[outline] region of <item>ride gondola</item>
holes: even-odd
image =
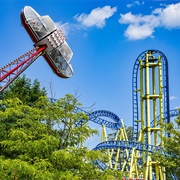
[[[73,74],[73,70],[70,61],[73,55],[72,51],[65,40],[65,38],[61,30],[57,28],[54,22],[48,15],[42,16],[39,15],[33,8],[29,6],[25,6],[22,10],[21,15],[21,20],[22,24],[26,30],[33,42],[35,47],[38,47],[46,45],[47,46],[43,53],[43,56],[53,71],[56,75],[62,78],[68,78],[72,76]]]

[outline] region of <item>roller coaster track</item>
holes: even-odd
[[[166,124],[170,122],[170,117],[173,117],[179,115],[179,111],[175,109],[170,111],[169,108],[169,96],[168,63],[166,56],[160,51],[156,50],[147,50],[140,54],[136,60],[134,66],[132,79],[132,83],[133,113],[133,120],[132,141],[128,141],[125,139],[105,141],[97,145],[93,150],[106,150],[105,152],[109,154],[109,156],[112,160],[103,165],[104,164],[100,161],[95,162],[103,169],[107,167],[115,169],[119,169],[123,172],[128,170],[128,177],[140,177],[143,173],[143,177],[151,179],[160,179],[164,180],[166,175],[164,167],[157,167],[159,163],[150,156],[154,151],[159,152],[164,154],[162,144],[163,144],[162,139],[163,135],[169,136],[165,130],[162,126],[163,123]],[[156,116],[158,112],[160,115]],[[138,72],[140,73],[138,76]],[[138,79],[140,80],[138,83]]]
[[[89,118],[89,120],[100,125],[104,125],[108,128],[117,130],[121,128],[122,126],[121,119],[115,114],[109,111],[105,110],[99,110],[95,111],[88,113],[90,112],[85,111],[78,107],[76,107],[75,110],[75,112],[84,112]],[[107,120],[100,118],[102,117],[107,117],[114,121],[116,122],[108,121]],[[79,124],[83,122],[83,121],[82,119],[77,125],[81,125]]]
[[[115,114],[107,110],[99,110],[91,112],[88,112],[79,107],[75,107],[74,112],[74,113],[81,112],[85,113],[89,118],[89,120],[100,125],[104,125],[108,128],[117,130],[121,128],[122,126],[121,119]],[[79,121],[75,126],[80,126],[84,120],[83,119]],[[102,117],[106,117],[109,118],[114,121],[108,121],[104,119],[100,118]],[[53,102],[58,101],[58,99],[49,98],[50,101]]]
[[[169,116],[170,118],[175,117],[177,117],[180,113],[178,109],[174,109],[169,111]],[[165,113],[164,112],[163,116],[166,120],[167,117],[167,114]],[[157,121],[158,122],[160,118],[160,114],[159,117],[158,115],[156,119]],[[153,124],[154,121],[151,122],[151,126],[152,128]]]
[[[142,152],[151,153],[157,152],[161,154],[166,154],[161,146],[157,146],[146,144],[140,142],[134,141],[128,141],[120,140],[122,141],[116,140],[111,140],[109,141],[105,141],[98,144],[93,150],[107,150],[107,153],[108,151],[110,156],[112,159],[112,156],[113,152],[117,152],[121,150],[122,152],[122,150],[127,152],[127,154],[124,160],[124,162],[125,163],[117,165],[120,166],[115,169],[118,170],[122,170],[124,171],[125,169],[129,171],[130,164],[130,160],[132,156],[132,152],[134,149],[134,152],[138,153],[139,158],[142,154]],[[105,170],[107,168],[116,168],[114,167],[116,166],[112,167],[107,163],[103,163],[103,162],[99,160],[93,163],[97,164],[102,170]],[[167,113],[171,116],[169,117],[175,117],[179,115],[180,113],[178,109],[174,109]],[[137,164],[138,164],[139,167],[142,167],[142,159],[139,159]],[[96,112],[92,114],[97,114],[104,115],[96,111]],[[172,176],[173,180],[177,180],[174,176],[176,175],[174,175]],[[90,115],[89,119],[94,121],[94,117],[93,120]],[[111,164],[113,161],[117,164],[116,160],[113,160],[113,158]],[[163,117],[167,117],[165,113]],[[159,118],[159,116],[157,116],[157,121]],[[153,180],[157,179],[154,177],[153,177]],[[109,113],[109,111],[105,112],[108,113]],[[96,123],[99,122],[98,120]],[[102,126],[102,123],[98,123],[101,124]],[[108,115],[105,116],[108,117]],[[152,123],[153,125],[153,120]]]
[[[103,142],[97,145],[94,149],[94,150],[107,149],[120,149],[118,148],[125,149],[130,149],[135,148],[136,150],[150,152],[154,152],[154,151],[158,152],[162,152],[162,147],[158,146],[144,144],[139,142],[129,141],[107,141]]]
[[[115,114],[107,110],[99,110],[91,112],[88,112],[79,107],[75,107],[74,112],[74,113],[81,112],[85,113],[89,118],[89,120],[100,125],[104,125],[108,128],[116,130],[120,129],[122,127],[122,123],[120,118]],[[140,151],[144,151],[151,152],[155,151],[162,152],[162,148],[159,146],[150,145],[141,143],[142,142],[128,141],[115,141],[111,140],[113,141],[106,141],[98,144],[93,150],[108,149],[128,149],[132,150],[132,148],[134,148]],[[170,117],[175,117],[179,115],[180,114],[178,109],[174,109],[168,112]],[[113,122],[109,121],[102,118],[100,117],[107,117],[116,122]],[[80,120],[78,124],[75,125],[78,126],[82,124],[83,120]],[[51,102],[58,101],[58,99],[51,99],[50,98]],[[164,117],[167,117],[167,114],[164,114]],[[108,167],[104,165],[102,163],[101,166]],[[157,121],[159,118],[159,116],[157,116]],[[151,123],[153,124],[153,120]]]
[[[128,153],[127,158],[126,156],[125,161],[127,161],[129,160],[129,157],[131,157],[132,151],[133,149],[140,152],[140,153],[144,152],[148,152],[153,153],[153,152],[164,153],[162,148],[161,146],[157,146],[144,144],[140,142],[128,141],[115,141],[111,140],[113,141],[105,141],[101,143],[100,143],[92,150],[114,150],[129,150]],[[99,160],[94,163],[98,164],[101,169],[104,170],[107,168],[111,168],[108,165],[103,163]],[[140,167],[142,165],[142,161],[140,160],[139,159],[139,163]],[[115,169],[118,170],[122,170],[122,167],[118,168],[120,169]],[[126,163],[128,162],[124,162]]]
[[[114,113],[110,111],[106,110],[98,110],[90,112],[86,111],[82,108],[78,107],[75,107],[74,112],[74,113],[81,112],[85,113],[89,118],[89,120],[95,123],[101,125],[105,125],[107,129],[108,128],[116,130],[120,129],[122,126],[122,120]],[[180,113],[178,109],[172,109],[174,110],[170,110],[168,114],[170,118],[171,117],[175,117],[179,115]],[[75,126],[80,126],[84,120],[83,119],[79,121]],[[59,101],[58,99],[50,98],[48,99],[52,102]],[[102,117],[106,117],[111,119],[112,121],[109,121],[102,118]],[[164,113],[164,117],[166,118],[167,116],[168,115]],[[160,115],[155,119],[159,120]],[[151,123],[153,126],[153,121]],[[135,143],[137,142],[132,141]],[[113,120],[115,122],[112,122]],[[102,144],[101,142],[100,144]]]
[[[133,150],[137,152],[139,157],[140,155],[141,157],[142,152],[146,152],[153,153],[153,152],[164,153],[162,147],[160,146],[156,146],[136,141],[116,140],[108,140],[98,144],[93,150],[106,150],[112,155],[113,151],[115,153],[120,150],[122,151],[123,150],[127,152],[127,155],[125,159],[124,167],[121,165],[118,166],[122,166],[115,169],[118,170],[122,170],[122,168],[127,169],[130,167],[129,160],[133,151]],[[74,112],[75,113],[82,112],[86,114],[89,118],[89,120],[102,126],[105,125],[106,128],[109,128],[114,130],[118,130],[122,128],[122,120],[115,114],[109,111],[105,110],[100,110],[89,112],[80,107],[75,107]],[[165,118],[178,116],[180,114],[178,110],[179,109],[174,109],[165,114],[164,112],[163,117]],[[93,162],[96,164],[103,170],[107,168],[111,168],[108,163],[104,163],[99,160],[100,161]],[[74,126],[81,126],[84,120],[82,119]],[[137,164],[139,165],[137,166],[142,166],[142,161],[140,158]],[[58,101],[57,99],[51,99],[50,98],[51,102]],[[160,116],[156,116],[156,120],[158,123]],[[151,123],[152,127],[153,125],[153,120]],[[108,117],[111,121],[107,120]],[[104,117],[106,117],[106,119],[103,118]]]
[[[133,140],[136,141],[138,140],[138,136],[139,128],[140,128],[138,124],[139,116],[139,106],[138,101],[139,103],[138,94],[138,93],[140,90],[138,86],[138,76],[139,66],[140,60],[145,59],[146,54],[148,51],[155,52],[156,52],[160,55],[162,59],[163,73],[163,81],[164,93],[163,91],[164,97],[164,108],[163,112],[165,112],[166,116],[166,123],[169,123],[170,121],[169,108],[169,95],[168,82],[169,84],[168,75],[168,62],[166,57],[161,51],[157,50],[150,50],[146,51],[145,51],[139,55],[135,62],[133,70],[132,79],[132,90],[133,108]]]

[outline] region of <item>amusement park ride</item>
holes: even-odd
[[[179,114],[178,110],[169,110],[169,96],[168,73],[168,64],[166,56],[160,50],[147,50],[140,54],[136,60],[134,66],[132,78],[133,117],[133,128],[131,141],[129,141],[122,119],[110,111],[103,110],[95,111],[90,113],[76,107],[75,112],[82,111],[88,116],[90,120],[102,126],[102,142],[95,147],[94,150],[105,150],[109,155],[109,159],[107,164],[104,164],[100,161],[97,162],[102,169],[109,168],[115,169],[123,172],[125,179],[131,179],[162,180],[166,180],[166,171],[164,167],[160,166],[158,162],[152,158],[152,154],[155,150],[163,154],[163,143],[162,136],[168,136],[161,124],[170,122],[170,118]],[[52,19],[48,16],[40,16],[35,10],[28,6],[25,6],[21,13],[21,20],[22,24],[28,33],[34,44],[34,49],[28,52],[0,69],[0,93],[27,68],[40,56],[42,55],[56,75],[62,78],[68,78],[73,75],[73,71],[70,62],[73,53],[65,40],[65,38],[61,30],[57,29]],[[109,128],[115,130],[114,134],[108,135],[105,128]],[[112,119],[109,122],[107,119],[108,118]],[[171,177],[175,179],[175,175]],[[104,119],[101,117],[107,117]]]
[[[0,78],[1,86],[0,92],[3,90],[14,80],[28,67],[41,55],[43,56],[56,75],[62,78],[70,78],[73,74],[73,70],[70,61],[73,54],[70,48],[66,42],[62,31],[58,29],[52,19],[48,16],[40,16],[35,10],[28,6],[25,6],[21,13],[21,21],[23,26],[26,30],[34,43],[34,49],[26,53],[10,63],[0,69]]]

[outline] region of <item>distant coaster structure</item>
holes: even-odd
[[[107,150],[107,153],[109,153],[109,163],[105,165],[99,161],[99,164],[103,169],[107,167],[122,171],[127,178],[142,178],[150,180],[166,180],[166,172],[165,167],[160,166],[158,161],[152,158],[152,153],[156,151],[157,152],[164,153],[163,150],[164,143],[162,137],[165,136],[170,136],[165,131],[162,124],[166,124],[170,122],[170,118],[179,115],[178,109],[173,110],[169,110],[169,95],[168,62],[166,56],[162,52],[158,50],[146,50],[138,56],[135,62],[133,71],[132,80],[132,88],[133,110],[133,117],[132,134],[131,141],[129,141],[123,123],[119,119],[119,125],[121,128],[117,130],[113,137],[115,139],[109,138],[104,138],[104,140],[93,149],[98,150],[102,149]],[[175,180],[175,175],[171,177]],[[105,134],[103,129],[102,134]]]
[[[169,110],[169,95],[168,62],[166,57],[160,50],[146,50],[138,56],[135,62],[133,71],[132,80],[133,113],[133,117],[132,134],[129,141],[129,134],[128,136],[122,119],[121,119],[115,114],[107,110],[99,110],[91,112],[84,111],[80,108],[76,107],[74,112],[83,112],[90,118],[88,119],[102,126],[101,142],[92,150],[107,150],[105,151],[109,156],[108,163],[105,164],[100,161],[96,162],[102,170],[109,168],[122,171],[124,175],[128,179],[137,179],[160,180],[166,180],[166,172],[165,167],[160,166],[158,161],[154,160],[151,153],[155,152],[164,153],[163,150],[164,143],[162,137],[170,135],[165,132],[163,125],[169,123],[171,117],[175,117],[179,115],[179,109]],[[115,133],[107,134],[106,128],[113,129]],[[172,175],[172,179],[176,179],[176,175]],[[81,124],[82,120],[77,125]]]
[[[154,160],[151,153],[156,152],[164,153],[163,150],[164,143],[162,137],[165,136],[169,136],[165,131],[163,124],[169,123],[171,117],[179,116],[179,109],[169,110],[169,90],[168,67],[168,62],[166,57],[160,50],[146,50],[138,56],[135,62],[133,70],[132,81],[133,112],[132,138],[129,141],[123,121],[123,120],[113,113],[109,111],[101,110],[90,113],[86,113],[91,121],[102,125],[102,134],[101,143],[96,146],[93,150],[106,150],[109,155],[109,160],[107,164],[104,164],[100,161],[97,162],[102,169],[109,168],[122,171],[127,178],[142,178],[151,180],[155,179],[166,180],[166,172],[165,167],[160,166],[158,161]],[[106,127],[115,130],[115,133],[107,135],[106,131]],[[108,122],[107,117],[112,120]],[[106,116],[106,120],[102,119]],[[175,179],[175,175],[171,177]]]
[[[75,112],[82,111],[90,118],[88,119],[102,126],[102,134],[101,143],[96,146],[93,150],[105,150],[109,156],[108,163],[104,164],[100,161],[95,162],[103,169],[108,168],[122,171],[127,178],[132,178],[154,180],[166,180],[166,172],[164,167],[160,166],[158,162],[152,158],[151,154],[155,151],[163,153],[163,149],[164,143],[162,139],[163,136],[169,136],[165,131],[162,124],[170,122],[170,118],[178,115],[180,113],[177,109],[169,111],[169,96],[168,63],[166,56],[160,50],[146,50],[138,56],[133,67],[132,83],[133,113],[133,120],[131,141],[130,139],[129,141],[123,121],[115,114],[106,110],[101,110],[90,112],[85,111],[78,107],[75,108]],[[27,68],[40,56],[42,55],[56,75],[62,78],[70,78],[73,74],[73,70],[70,63],[73,54],[70,48],[66,42],[62,31],[57,28],[52,20],[49,16],[40,16],[35,10],[28,6],[25,6],[21,13],[21,20],[24,27],[33,41],[34,43],[34,49],[31,50],[0,69],[0,93],[10,84]],[[107,134],[106,127],[116,131],[112,134]]]

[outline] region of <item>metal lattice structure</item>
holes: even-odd
[[[46,46],[43,46],[36,49],[37,48],[35,48],[29,51],[13,61],[4,66],[5,67],[0,68],[0,92],[2,91],[11,83],[25,70],[39,57],[46,48]]]
[[[166,173],[165,168],[160,166],[158,162],[151,157],[152,153],[156,151],[157,152],[163,153],[163,144],[162,136],[168,136],[165,131],[162,125],[170,122],[170,117],[178,116],[179,112],[177,109],[169,111],[169,97],[168,62],[166,57],[161,51],[157,50],[147,50],[140,54],[136,60],[134,65],[132,79],[132,87],[133,109],[133,120],[132,141],[128,141],[127,137],[121,135],[121,139],[117,139],[117,134],[115,134],[113,139],[104,138],[104,141],[97,145],[93,150],[98,150],[102,149],[107,151],[111,160],[105,166],[102,162],[98,161],[99,166],[103,169],[107,168],[107,167],[122,171],[126,177],[130,179],[137,178],[142,178],[150,180],[154,180],[157,179],[162,180],[166,180]],[[102,134],[105,134],[105,126],[103,126]]]
[[[164,167],[160,166],[156,160],[151,157],[152,153],[157,152],[163,154],[163,143],[162,136],[167,135],[162,125],[164,123],[170,123],[170,118],[179,115],[179,109],[169,110],[169,98],[168,75],[168,65],[166,56],[161,52],[157,50],[149,50],[143,52],[136,60],[134,65],[132,82],[133,94],[133,118],[132,141],[129,141],[123,121],[116,115],[110,111],[102,110],[90,112],[87,112],[78,107],[75,108],[74,112],[83,112],[88,116],[90,121],[94,122],[102,126],[102,132],[101,143],[96,146],[93,150],[101,150],[109,155],[108,162],[104,165],[100,160],[96,162],[102,170],[109,168],[122,171],[124,175],[125,179],[133,179],[166,180],[166,172]],[[106,129],[107,127],[115,131],[111,134],[107,134]],[[79,126],[84,121],[82,120],[75,126]],[[107,120],[108,117],[111,120]]]
[[[153,105],[154,110],[150,110],[150,107],[146,108],[146,112],[150,117],[150,113],[153,111],[153,119],[155,124],[155,120],[159,112],[161,120],[164,118],[166,119],[166,123],[170,123],[169,108],[169,101],[168,68],[168,64],[166,56],[161,52],[157,50],[149,50],[140,54],[136,60],[134,66],[132,79],[133,111],[133,137],[134,141],[138,141],[138,133],[142,127],[140,127],[140,123],[139,120],[144,118],[142,114],[145,114],[143,107],[144,107],[149,104],[151,100],[154,102]],[[161,106],[158,108],[156,104],[158,99],[159,103],[158,105]],[[166,114],[166,117],[163,117],[163,114]],[[159,109],[159,111],[156,110]]]
[[[149,50],[140,54],[140,55],[137,59],[134,67],[135,71],[133,71],[133,78],[137,79],[139,77],[139,84],[137,80],[133,85],[133,137],[134,141],[137,141],[148,145],[152,145],[159,146],[163,147],[163,142],[162,137],[165,133],[165,132],[162,126],[163,123],[167,123],[170,121],[169,112],[169,98],[168,75],[168,68],[167,59],[165,55],[161,52],[157,50]],[[165,171],[164,167],[160,167],[156,161],[151,158],[151,153],[147,153],[143,152],[141,160],[143,165],[142,168],[143,177],[149,179],[153,179],[153,174],[155,174],[156,179],[160,179],[165,180]],[[159,113],[159,119],[157,123],[157,116]],[[135,175],[138,176],[140,172],[136,172]],[[140,101],[138,103],[138,96]],[[138,72],[140,73],[138,77]],[[150,122],[153,120],[153,123]],[[157,125],[160,124],[160,126]]]
[[[62,78],[70,78],[73,74],[73,70],[70,61],[73,55],[72,51],[65,40],[65,38],[61,30],[57,28],[54,22],[48,15],[44,16],[40,16],[33,8],[29,6],[25,6],[22,10],[20,15],[22,24],[25,29],[34,43],[35,48],[26,53],[13,61],[9,63],[0,69],[0,93],[11,83],[27,68],[40,56],[42,55],[53,71],[56,75]]]

